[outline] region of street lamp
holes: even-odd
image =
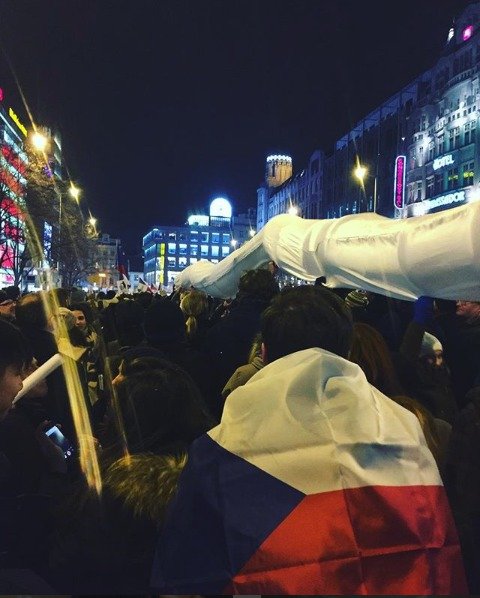
[[[239,242],[235,239],[232,239],[231,242],[231,246],[235,249],[238,243]]]
[[[96,218],[92,217],[90,217],[89,220],[89,224],[93,227],[95,227],[97,220]]]
[[[250,228],[249,232],[249,236],[252,237],[255,235],[255,230],[252,228]]]
[[[69,189],[69,192],[72,197],[78,202],[80,194],[80,189],[78,188],[72,183]]]
[[[298,216],[298,207],[293,205],[291,205],[288,210],[288,214],[296,216],[297,214]]]
[[[36,131],[32,134],[31,138],[32,144],[35,150],[36,150],[40,152],[46,151],[45,150],[48,144],[48,138],[44,135],[41,133],[37,131]]]
[[[357,178],[360,184],[363,191],[364,195],[366,195],[365,190],[365,180],[368,175],[368,168],[360,163],[360,162],[357,156],[357,163],[353,171],[354,176]],[[376,213],[377,209],[377,176],[375,175],[374,179],[373,202],[373,212]]]
[[[362,186],[364,185],[364,180],[368,173],[368,169],[364,166],[357,162],[357,166],[355,167],[354,172],[355,177],[359,180]]]

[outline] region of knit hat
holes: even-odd
[[[148,342],[154,345],[159,344],[175,343],[184,339],[186,331],[184,315],[180,308],[175,302],[166,298],[162,298],[154,301],[145,312],[144,327],[145,336]]]
[[[429,356],[433,355],[437,351],[443,351],[443,346],[437,338],[431,334],[425,331],[423,338],[420,353],[421,357],[425,356]]]
[[[365,308],[368,306],[369,302],[368,295],[366,291],[358,289],[347,294],[344,301],[351,308],[358,308],[356,307]]]

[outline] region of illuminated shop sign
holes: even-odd
[[[464,29],[462,33],[462,37],[463,41],[466,41],[471,38],[471,37],[473,33],[473,27],[471,24]]]
[[[451,154],[438,158],[436,158],[433,162],[433,168],[434,170],[438,170],[438,169],[448,165],[452,165],[454,163],[454,159],[452,155]]]
[[[412,204],[411,209],[412,215],[416,216],[428,213],[429,212],[436,208],[453,204],[459,204],[465,202],[466,198],[466,194],[464,190],[460,190],[460,191],[449,193],[439,197],[429,200],[425,200],[420,203]]]
[[[395,166],[394,191],[394,204],[396,208],[401,209],[404,207],[405,189],[405,172],[406,156],[402,155],[396,157]]]
[[[27,134],[27,130],[23,124],[20,121],[18,117],[11,107],[9,109],[9,115],[12,120],[16,124],[19,129],[24,135],[26,138]]]
[[[0,101],[3,101],[4,97],[4,93],[2,88],[0,88]]]

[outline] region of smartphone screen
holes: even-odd
[[[63,434],[57,426],[51,426],[45,433],[53,442],[63,450],[64,456],[66,459],[72,455],[74,451],[74,448],[72,444]]]

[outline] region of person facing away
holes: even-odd
[[[189,444],[212,426],[212,422],[204,409],[202,398],[194,382],[185,370],[163,358],[160,352],[150,348],[134,348],[123,356],[119,374],[114,381],[119,419],[111,417],[109,434],[101,439],[102,450],[99,455],[103,484],[102,495],[99,499],[83,482],[61,507],[50,561],[52,566],[50,583],[61,592],[103,595],[140,594],[148,592],[149,576],[155,545],[156,531],[160,525],[171,494],[175,491],[176,479],[182,467]],[[124,424],[120,429],[116,423],[120,421]]]
[[[159,537],[151,578],[152,590],[167,594],[438,594],[465,593],[466,585],[457,534],[435,460],[428,447],[417,417],[370,385],[360,367],[347,360],[352,338],[352,319],[349,309],[337,295],[319,286],[304,286],[283,290],[263,313],[261,324],[265,367],[228,396],[220,424],[193,443],[164,527]]]
[[[279,288],[274,276],[269,270],[263,269],[247,270],[241,277],[239,283],[239,289],[233,306],[228,314],[218,320],[206,333],[202,349],[209,359],[215,366],[212,378],[212,390],[219,403],[219,409],[216,414],[219,418],[223,407],[222,390],[229,379],[238,367],[244,365],[247,361],[250,349],[255,336],[260,331],[260,316],[271,300],[278,292]]]

